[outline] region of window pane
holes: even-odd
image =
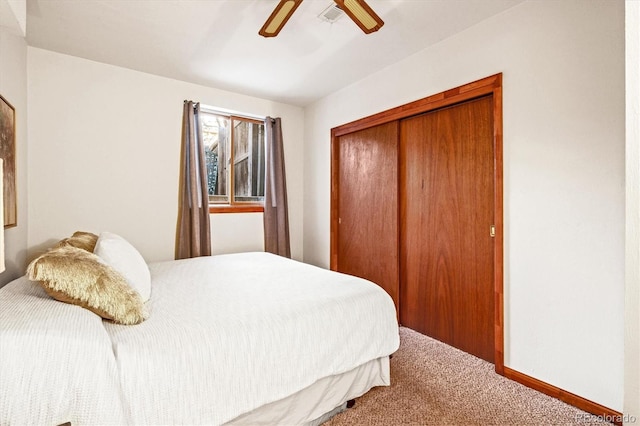
[[[209,202],[213,204],[256,203],[262,203],[264,198],[265,156],[265,147],[264,126],[262,122],[242,117],[230,116],[223,113],[209,112],[202,111],[202,127],[206,158]]]
[[[211,203],[229,203],[229,172],[228,168],[230,155],[230,140],[229,135],[230,119],[227,117],[206,113],[202,113],[202,128],[207,168],[208,190],[209,198]]]
[[[264,153],[264,124],[235,119],[233,120],[234,132],[233,136],[234,176],[234,197],[236,201],[243,202],[262,202],[264,198],[264,178],[265,174]]]

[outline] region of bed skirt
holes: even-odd
[[[368,362],[345,373],[320,379],[310,386],[296,393],[285,398],[265,405],[242,415],[225,424],[228,425],[270,425],[279,424],[313,426],[319,425],[345,409],[347,401],[361,396],[375,386],[390,386],[390,376],[389,357],[383,357]]]

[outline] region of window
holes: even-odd
[[[203,136],[208,176],[208,190],[210,207],[212,212],[236,211],[262,211],[264,198],[265,172],[265,136],[264,123],[259,120],[215,112],[201,111]]]

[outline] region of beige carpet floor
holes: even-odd
[[[391,386],[375,388],[356,400],[356,405],[323,424],[327,426],[358,425],[502,425],[532,426],[547,425],[605,425],[609,424],[569,405],[505,378],[495,373],[492,364],[406,328],[400,328],[401,346],[391,360]]]

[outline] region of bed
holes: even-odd
[[[341,409],[347,401],[359,397],[373,387],[390,385],[389,356],[398,349],[399,341],[395,309],[391,298],[374,283],[266,253],[242,253],[148,264],[151,280],[151,295],[146,304],[150,317],[138,325],[122,325],[107,321],[84,308],[54,300],[36,283],[23,276],[0,290],[0,424],[188,424],[318,424]]]

